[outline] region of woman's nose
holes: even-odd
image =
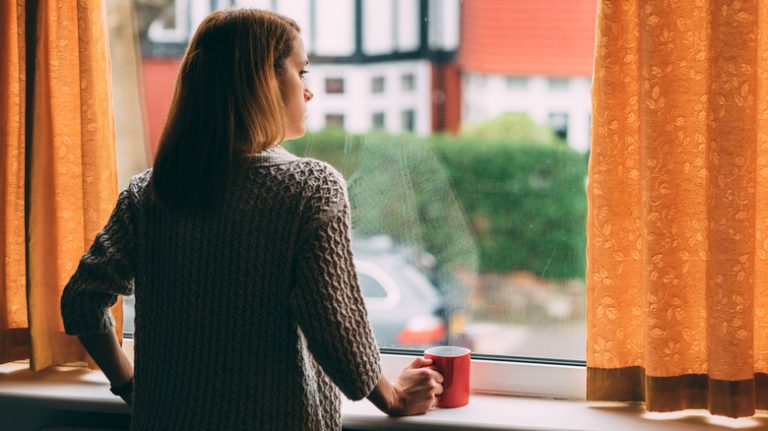
[[[314,97],[314,93],[312,93],[309,89],[305,89],[305,101],[308,102]]]

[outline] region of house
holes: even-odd
[[[590,94],[596,10],[596,0],[557,0],[536,3],[489,0],[267,0],[179,0],[152,22],[142,36],[143,72],[150,143],[156,145],[165,120],[181,55],[194,30],[204,17],[214,10],[227,7],[255,7],[278,11],[296,19],[300,26],[311,65],[306,79],[310,88],[318,95],[308,107],[307,130],[314,131],[329,126],[342,127],[355,134],[380,129],[393,133],[410,132],[423,135],[443,131],[457,133],[461,125],[486,121],[506,112],[525,113],[537,122],[550,125],[572,148],[587,152],[589,139],[591,100]]]
[[[461,39],[457,59],[462,75],[462,102],[461,121],[465,124],[483,122],[506,112],[525,113],[538,123],[547,124],[573,148],[582,151],[588,151],[591,117],[591,80],[594,58],[594,46],[597,0],[551,0],[540,2],[494,0],[466,0],[462,3],[461,20]]]
[[[302,35],[311,64],[306,79],[313,92],[318,95],[308,106],[307,130],[318,130],[328,126],[340,126],[353,133],[362,133],[375,129],[382,129],[392,133],[408,132],[423,134],[444,130],[457,131],[459,126],[460,77],[453,61],[459,42],[458,28],[460,4],[458,0],[199,0],[177,0],[170,8],[151,22],[142,38],[143,74],[149,134],[153,147],[157,144],[170,103],[180,57],[196,27],[213,10],[228,7],[254,7],[273,10],[293,17],[302,29]]]

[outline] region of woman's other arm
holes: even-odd
[[[81,259],[77,269],[65,287],[61,299],[61,311],[65,332],[69,335],[77,335],[81,343],[116,389],[130,381],[133,375],[133,366],[121,350],[114,328],[114,320],[109,310],[117,301],[118,295],[132,295],[134,288],[134,247],[133,206],[130,189],[125,189],[120,195],[116,206],[106,225],[97,235],[93,243],[87,252]]]
[[[117,337],[114,330],[103,333],[77,336],[81,343],[105,375],[114,389],[125,385],[133,379],[133,365],[120,347]],[[132,404],[132,398],[128,395],[120,395],[128,404]]]

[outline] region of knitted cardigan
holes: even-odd
[[[115,322],[107,309],[116,303],[117,295],[135,295],[135,373],[132,430],[340,430],[340,390],[353,401],[366,397],[381,377],[378,349],[372,335],[357,279],[350,244],[350,210],[344,178],[325,162],[294,156],[279,146],[248,158],[235,172],[221,205],[206,215],[188,216],[168,211],[148,199],[151,170],[135,176],[121,193],[113,214],[81,261],[60,299],[65,331],[71,335],[110,332]]]

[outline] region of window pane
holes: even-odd
[[[384,129],[385,127],[385,113],[381,112],[377,112],[372,114],[372,128],[375,129]]]
[[[513,90],[525,90],[528,86],[528,78],[519,76],[510,76],[506,77],[506,81],[508,89]]]
[[[371,84],[371,92],[375,94],[379,94],[384,92],[385,88],[385,78],[381,76],[377,76],[372,79]]]
[[[558,137],[567,142],[568,130],[568,114],[565,112],[554,112],[549,114],[549,118],[548,120],[550,126]]]
[[[415,116],[415,111],[411,109],[402,112],[402,130],[409,132],[413,132],[415,128],[415,123],[416,121]]]
[[[331,94],[344,94],[344,78],[326,78],[325,83],[325,89],[326,93]]]
[[[402,75],[401,80],[401,89],[406,92],[409,92],[415,90],[415,77],[414,75],[409,73],[409,74]]]
[[[325,126],[332,128],[344,128],[344,118],[345,118],[343,114],[326,114],[325,119]]]
[[[597,0],[580,0],[556,7],[542,1],[533,6],[523,2],[400,1],[296,0],[223,1],[197,0],[155,0],[135,2],[135,24],[128,14],[109,14],[110,24],[138,28],[141,54],[137,61],[143,88],[129,89],[126,79],[113,79],[115,92],[124,91],[143,99],[141,116],[116,109],[116,122],[144,125],[151,160],[168,112],[181,56],[196,26],[216,6],[252,4],[292,15],[300,21],[310,63],[306,83],[316,96],[307,106],[306,137],[284,145],[298,155],[324,159],[346,176],[353,216],[353,244],[360,282],[376,337],[383,347],[420,348],[445,343],[468,345],[476,353],[570,359],[585,359],[585,270],[586,170],[590,128],[590,90]],[[113,46],[113,64],[130,57],[135,50]],[[381,14],[353,10],[359,5],[381,9]],[[125,145],[145,148],[141,140],[124,139]],[[353,17],[360,17],[361,35]],[[118,164],[130,159],[120,154]]]
[[[549,78],[548,81],[549,89],[554,92],[567,92],[569,85],[569,80],[566,78]]]

